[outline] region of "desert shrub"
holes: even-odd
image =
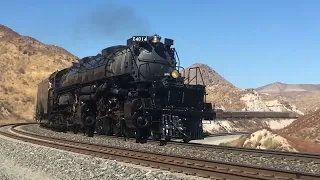
[[[25,98],[24,102],[29,102],[34,103],[35,102],[35,98],[33,97],[28,96],[28,97]]]
[[[281,146],[281,143],[277,141],[272,139],[273,138],[269,138],[263,142],[263,144],[266,148],[267,149],[276,149]]]
[[[248,148],[252,148],[253,146],[251,145],[254,145],[250,142],[246,143],[243,147]]]
[[[228,146],[232,143],[230,142],[221,142],[223,143],[219,143],[219,145],[224,146]]]
[[[242,135],[237,141],[237,142],[236,146],[243,147],[244,143],[246,140],[248,136],[246,135]]]
[[[22,84],[27,85],[29,85],[27,81],[25,79],[24,81],[23,79]]]
[[[35,97],[32,97],[30,96],[26,98],[27,101],[33,103],[35,102]]]
[[[235,140],[227,142],[220,143],[219,145],[226,146],[230,146],[243,147],[244,143],[248,137],[247,135],[242,135],[241,137]]]
[[[25,68],[21,66],[18,70],[18,73],[23,74],[25,74]]]
[[[0,91],[1,91],[5,92],[9,90],[3,85],[0,85]]]
[[[12,87],[8,87],[7,90],[7,92],[14,92],[16,90]]]

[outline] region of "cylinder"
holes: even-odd
[[[81,87],[80,94],[90,94],[95,92],[97,88],[96,85],[91,85],[93,86],[87,86],[82,88]]]

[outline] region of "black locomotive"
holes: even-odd
[[[92,137],[94,133],[128,137],[135,137],[137,142],[142,142],[151,136],[155,140],[183,139],[185,143],[195,139],[203,139],[202,118],[215,119],[216,115],[211,104],[205,102],[206,93],[204,84],[190,84],[191,80],[189,76],[185,76],[184,69],[179,66],[180,62],[175,49],[171,47],[173,43],[173,39],[165,39],[163,44],[160,36],[135,36],[129,39],[126,46],[122,45],[113,46],[102,50],[100,54],[83,58],[73,63],[71,67],[52,73],[49,77],[41,82],[38,86],[37,100],[35,110],[35,118],[41,125],[64,131],[71,130],[76,133],[81,131]],[[201,75],[200,68],[192,68],[187,72],[194,71]]]

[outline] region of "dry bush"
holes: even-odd
[[[23,74],[25,74],[25,68],[23,67],[21,67],[18,69],[18,73]]]
[[[248,136],[249,135],[244,135],[240,136],[240,138],[229,142],[220,143],[219,145],[225,146],[229,146],[242,147],[244,146],[244,142],[247,140]]]
[[[271,139],[273,138],[269,138],[263,142],[263,145],[267,148],[265,149],[275,150],[279,149],[280,146],[281,148],[281,143],[276,140]]]

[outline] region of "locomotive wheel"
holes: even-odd
[[[130,129],[125,122],[123,118],[121,126],[123,134],[125,138],[125,140],[130,138],[133,137],[134,137],[134,133],[133,129]]]
[[[152,140],[155,141],[159,141],[161,138],[161,133],[152,133]]]
[[[75,135],[76,134],[79,132],[78,126],[77,128],[77,125],[74,125],[73,127],[72,125],[72,131]]]
[[[151,130],[150,132],[147,128],[145,128],[137,130],[136,137],[136,143],[146,143],[151,134]]]
[[[97,134],[100,135],[104,135],[105,134],[104,129],[104,124],[103,120],[99,119],[101,120],[96,120],[95,129]]]
[[[103,121],[103,129],[104,133],[108,136],[112,135],[112,119],[110,118],[105,118]]]
[[[185,139],[187,138],[183,139],[184,144],[185,143],[189,143],[190,139]]]
[[[115,119],[112,124],[112,126],[113,132],[116,137],[120,137],[121,135],[121,123],[119,119]]]
[[[68,131],[68,127],[67,126],[63,126],[62,131],[63,133],[67,133]]]
[[[86,133],[88,137],[93,137],[95,129],[94,127],[96,126],[87,126],[86,129]]]

